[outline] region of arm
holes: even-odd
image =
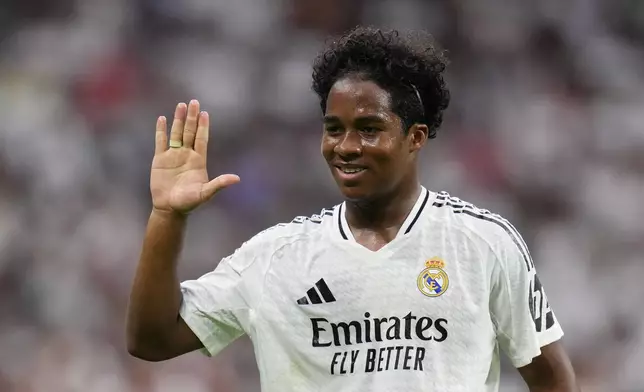
[[[162,116],[157,120],[154,158],[152,164],[150,183],[153,211],[150,217],[136,274],[130,296],[126,325],[126,337],[128,350],[133,356],[150,361],[158,361],[172,358],[202,347],[201,341],[180,315],[184,299],[176,273],[178,259],[181,249],[188,213],[209,199],[218,191],[240,180],[235,175],[223,175],[209,181],[206,165],[209,119],[206,112],[199,113],[199,103],[194,99],[187,108],[183,102],[177,105],[170,135],[170,143],[173,147],[169,149],[166,121]]]
[[[563,335],[561,327],[551,307],[544,288],[540,281],[528,248],[518,232],[508,224],[504,233],[499,234],[495,246],[491,278],[490,309],[497,336],[497,341],[512,363],[519,371],[531,392],[578,392],[573,369],[560,341]]]
[[[128,350],[130,354],[141,359],[152,361],[166,360],[201,348],[200,341],[179,315],[182,297],[176,271],[186,223],[186,218],[175,214],[153,211],[150,217],[139,262],[131,292],[127,315],[126,333]]]
[[[541,355],[537,356],[531,363],[518,369],[519,372],[529,388],[530,392],[579,392],[580,390],[577,385],[574,372],[568,356],[562,346],[559,342],[555,342],[541,348]]]

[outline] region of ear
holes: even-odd
[[[416,123],[410,127],[407,135],[409,143],[410,152],[419,151],[424,145],[428,139],[429,130],[427,126],[428,125]]]

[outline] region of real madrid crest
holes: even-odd
[[[445,293],[449,286],[449,279],[447,274],[444,270],[445,264],[442,259],[435,257],[425,261],[425,269],[421,271],[417,279],[417,285],[419,290],[425,295],[429,297],[437,297]]]

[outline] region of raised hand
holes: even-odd
[[[179,103],[176,108],[168,144],[166,117],[160,116],[156,124],[155,151],[151,171],[150,186],[153,205],[154,209],[160,211],[186,214],[211,198],[215,193],[224,188],[241,181],[237,175],[229,174],[221,175],[209,181],[206,165],[207,159],[207,148],[209,133],[209,117],[206,111],[201,112],[198,100],[192,100],[187,107],[185,103]]]

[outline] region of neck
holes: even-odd
[[[421,190],[421,186],[418,181],[414,181],[407,186],[400,187],[389,193],[370,200],[358,201],[346,201],[346,216],[347,222],[352,228],[359,229],[371,229],[376,230],[383,229],[398,228],[402,225],[412,208],[420,194]]]

